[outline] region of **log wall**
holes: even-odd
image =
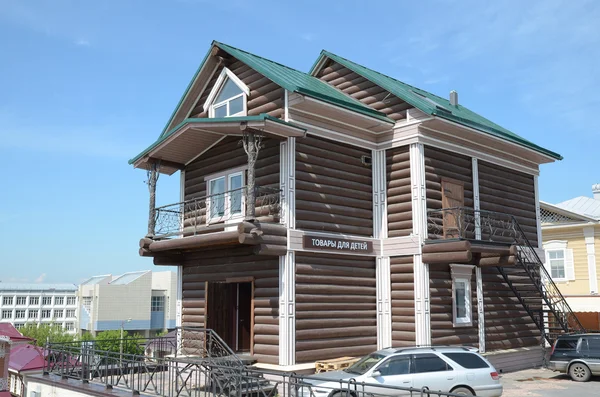
[[[452,279],[450,266],[441,264],[439,265],[431,265],[429,269],[430,277],[430,309],[431,341],[432,345],[464,344],[478,347],[479,343],[478,330],[478,325],[476,283],[475,270],[473,270],[471,284],[472,326],[460,327],[454,327],[453,322]]]
[[[537,232],[535,198],[534,177],[529,175],[483,161],[478,161],[479,176],[480,206],[481,210],[493,211],[512,215],[516,218],[531,244],[535,247],[537,246]]]
[[[283,100],[284,90],[272,81],[255,71],[240,61],[232,57],[228,57],[228,67],[250,90],[250,94],[247,100],[248,115],[257,115],[261,113],[267,113],[272,116],[280,118],[283,114]],[[204,118],[208,117],[208,112],[203,110],[202,107],[221,72],[224,67],[222,63],[216,70],[208,84],[190,114],[190,117],[199,118]]]
[[[329,59],[317,76],[317,77],[363,103],[397,121],[406,118],[406,110],[412,107],[401,99],[391,94],[387,91],[361,76],[355,73],[338,63]]]
[[[414,290],[414,273],[413,256],[404,256],[400,257],[390,257],[391,283],[391,301],[392,323],[392,347],[414,346],[416,341],[415,336],[415,313]]]
[[[486,351],[539,345],[541,336],[540,331],[508,285],[507,285],[496,267],[486,267],[482,269],[486,339]],[[513,284],[523,297],[540,298],[539,294],[524,270],[519,268],[504,268]],[[536,308],[541,311],[541,298],[540,303]]]
[[[386,151],[386,170],[388,225],[388,236],[393,237],[408,236],[413,232],[412,223],[412,201],[411,190],[410,159],[409,146],[391,149]]]
[[[333,255],[301,253],[297,251],[296,256],[296,363],[302,363],[348,356],[361,356],[376,350],[377,346],[376,311],[376,274],[374,258],[347,256],[342,257]]]
[[[296,140],[296,227],[300,229],[343,233],[366,236],[373,236],[372,194],[372,167],[363,165],[361,159],[362,155],[371,156],[371,151],[311,136]]]
[[[254,280],[254,357],[262,362],[274,364],[278,364],[279,326],[278,310],[279,304],[279,273],[278,256],[257,256],[252,254],[253,247],[242,246],[232,248],[209,250],[187,255],[182,263],[183,267],[182,326],[187,327],[205,327],[205,282],[223,282],[228,278],[253,276]]]
[[[186,167],[185,174],[185,200],[207,196],[207,187],[206,176],[247,165],[247,156],[241,144],[241,137],[235,137],[231,136],[224,139]],[[278,140],[265,138],[263,141],[263,145],[258,154],[255,177],[257,186],[279,189],[280,147]],[[261,217],[261,210],[257,207],[257,219],[266,222],[275,220],[268,217]],[[201,209],[199,224],[206,223],[205,209]]]

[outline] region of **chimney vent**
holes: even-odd
[[[592,184],[592,188],[593,198],[596,200],[600,200],[600,184],[594,184],[593,186]]]
[[[450,104],[454,106],[458,106],[458,94],[455,90],[451,90],[453,91],[450,91]]]

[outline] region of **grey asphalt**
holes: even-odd
[[[594,377],[588,382],[575,382],[565,375],[545,369],[532,369],[511,373],[501,375],[501,382],[504,387],[503,397],[562,397],[566,396],[577,397],[595,397],[600,396],[600,377]]]

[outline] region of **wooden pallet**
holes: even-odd
[[[343,357],[334,359],[318,361],[315,364],[316,373],[332,371],[341,370],[350,366],[358,360],[358,358],[352,357]]]

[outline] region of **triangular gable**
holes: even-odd
[[[202,112],[203,105],[212,87],[215,83],[224,65],[219,63],[219,54],[232,59],[233,64],[227,67],[250,87],[252,96],[257,88],[252,86],[253,77],[244,76],[241,72],[234,70],[236,67],[245,68],[248,74],[257,73],[264,77],[263,82],[272,82],[280,88],[307,96],[392,124],[393,120],[388,119],[385,115],[344,94],[320,80],[308,74],[225,44],[214,41],[211,46],[201,65],[195,74],[161,134],[161,138],[184,120],[191,117],[207,117]],[[272,116],[279,117],[279,109],[261,109],[255,112],[249,111],[248,115],[266,113]],[[261,91],[255,94],[265,96]],[[270,94],[272,100],[275,94]]]
[[[560,161],[563,157],[556,153],[541,147],[494,123],[478,114],[459,104],[455,106],[450,104],[449,100],[412,86],[327,51],[322,51],[318,59],[313,66],[310,72],[313,76],[317,75],[328,58],[339,63],[361,76],[383,88],[399,98],[425,113],[429,115],[439,117],[483,132],[528,148]]]
[[[594,219],[577,213],[563,209],[548,203],[540,202],[540,219],[542,224],[559,224],[572,223],[591,222],[595,222]]]

